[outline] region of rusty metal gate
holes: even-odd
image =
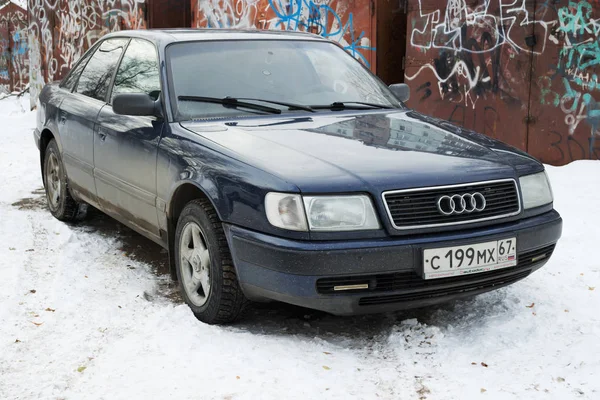
[[[29,78],[29,63],[27,47],[27,11],[11,2],[0,8],[0,92],[20,91],[26,88]]]
[[[69,70],[74,62],[101,37],[105,34],[114,31],[125,29],[138,29],[147,27],[146,5],[143,0],[117,0],[109,2],[86,0],[59,0],[55,1],[41,0],[29,0],[28,8],[29,16],[29,44],[31,69],[30,76],[30,87],[32,107],[45,83],[62,78]]]
[[[376,44],[375,23],[375,0],[191,0],[192,14],[192,26],[207,28],[248,28],[303,31],[315,33],[341,44],[348,52],[368,66],[375,70],[377,61],[375,55]]]
[[[576,159],[598,159],[600,155],[599,133],[600,107],[594,99],[600,97],[597,74],[600,57],[599,39],[600,29],[600,8],[585,1],[573,2],[562,0],[487,0],[409,0],[405,81],[411,85],[412,96],[409,105],[417,110],[446,119],[528,151],[542,161],[553,164],[563,164]]]

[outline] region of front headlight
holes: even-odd
[[[524,176],[519,178],[523,199],[523,203],[524,209],[528,209],[537,207],[548,204],[553,202],[553,196],[551,186],[545,171],[540,173]]]
[[[273,193],[267,193],[265,200],[265,209],[268,221],[274,226],[285,229],[299,231],[347,231],[379,229],[380,225],[370,198],[365,195],[327,196],[309,196],[303,197],[297,194]]]
[[[369,197],[364,195],[353,195],[349,196],[308,196],[303,198],[310,230],[315,231],[343,231],[366,230],[379,229],[380,226],[371,201]]]

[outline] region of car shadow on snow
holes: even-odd
[[[254,303],[247,313],[245,318],[233,325],[237,329],[259,334],[304,336],[308,338],[318,338],[333,343],[338,343],[348,347],[365,347],[365,341],[375,343],[380,342],[397,330],[403,321],[415,319],[425,325],[436,326],[441,329],[451,326],[460,326],[467,330],[481,325],[487,317],[503,315],[510,319],[511,309],[511,301],[518,301],[513,297],[507,299],[507,292],[503,289],[475,297],[449,302],[439,305],[390,313],[343,317],[336,316],[323,312],[277,302],[267,303]],[[117,239],[120,244],[119,250],[132,260],[147,264],[156,276],[158,283],[158,295],[174,303],[184,303],[178,292],[177,284],[170,279],[167,252],[160,246],[98,210],[90,207],[86,220],[72,225],[75,229]],[[46,201],[43,188],[32,192],[32,196],[13,203],[14,207],[24,210],[47,210]],[[147,297],[152,300],[153,294]]]

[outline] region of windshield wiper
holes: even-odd
[[[331,109],[332,111],[336,111],[349,109],[354,110],[359,110],[372,108],[383,109],[391,109],[395,107],[385,105],[372,103],[355,101],[350,101],[348,102],[336,102],[326,105],[311,105],[310,107],[313,109]]]
[[[237,98],[237,100],[254,101],[269,103],[284,106],[291,110],[300,110],[312,112],[316,112],[309,106],[295,103],[284,102],[254,98]]]
[[[266,112],[280,114],[281,110],[276,108],[255,104],[249,102],[261,102],[274,104],[284,106],[291,110],[301,110],[311,112],[316,112],[309,106],[300,104],[253,98],[237,98],[229,97],[221,98],[197,96],[178,96],[178,100],[187,101],[209,102],[210,103],[221,104],[226,107],[242,107],[254,109]]]
[[[252,103],[243,101],[239,101],[238,99],[230,97],[220,98],[213,97],[193,96],[178,96],[177,99],[183,101],[190,101],[212,103],[216,104],[220,104],[227,108],[236,108],[240,107],[247,108],[273,114],[281,114],[281,109],[276,108]]]

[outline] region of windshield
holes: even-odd
[[[341,110],[340,103],[352,103],[353,108],[374,109],[373,105],[390,108],[397,108],[403,106],[382,82],[342,49],[329,42],[280,40],[248,41],[212,41],[179,43],[171,45],[166,49],[172,83],[171,98],[176,121],[195,119],[242,116],[265,114],[266,106],[279,110],[283,113],[305,113],[311,111],[289,105],[314,106],[317,110],[327,109],[329,105],[338,104],[333,110]],[[224,98],[246,99],[246,102],[216,101]],[[246,108],[242,105],[249,103],[265,107]]]

